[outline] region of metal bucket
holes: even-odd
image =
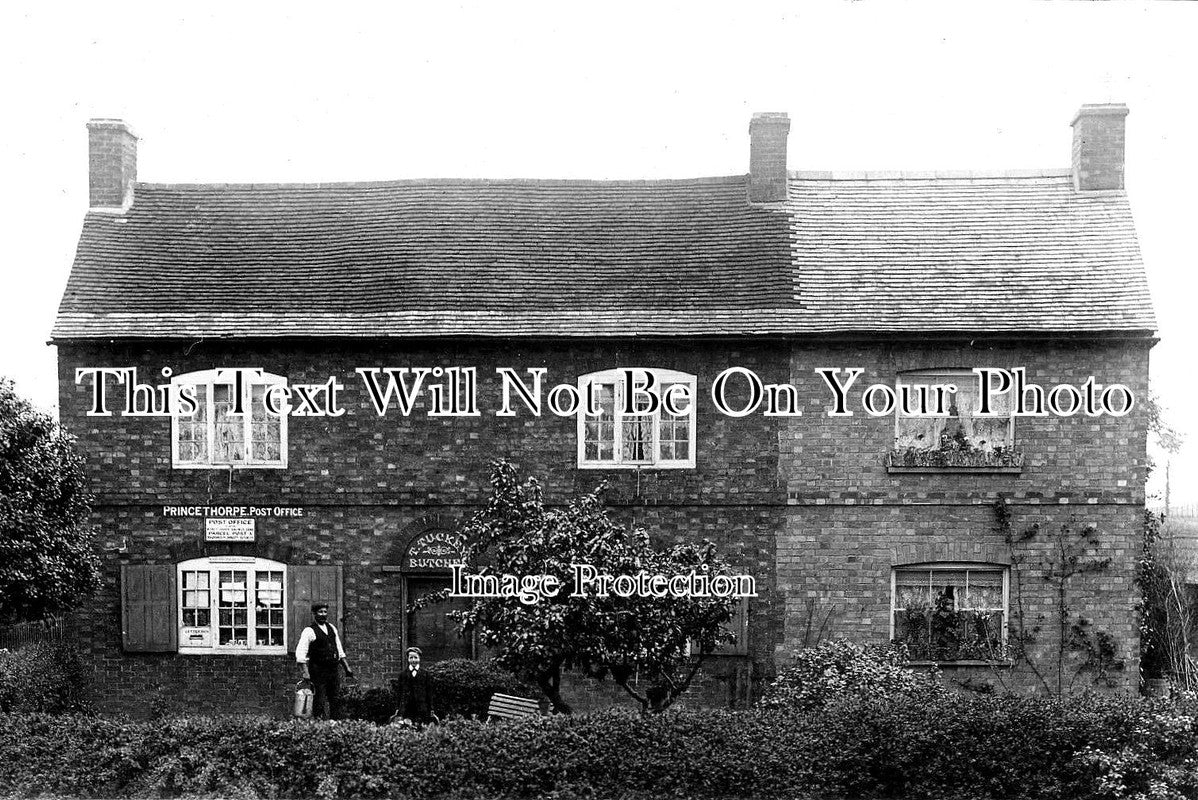
[[[311,719],[313,714],[314,700],[314,691],[311,687],[311,684],[306,681],[299,681],[296,686],[293,710],[293,717],[300,719]]]

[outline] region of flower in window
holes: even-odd
[[[588,374],[579,379],[579,391],[585,398],[589,391],[600,414],[591,416],[580,412],[578,426],[578,463],[580,467],[631,467],[686,468],[695,466],[696,376],[670,370],[621,368]]]
[[[1014,449],[1014,419],[1011,392],[991,394],[991,414],[979,415],[978,377],[970,370],[951,369],[902,372],[898,378],[894,449],[890,464],[899,466],[1021,466],[1022,458]],[[955,386],[956,392],[938,392],[937,387]]]
[[[1002,659],[1006,636],[1007,604],[1007,571],[1003,568],[980,565],[939,564],[895,569],[892,596],[892,640],[907,645],[913,659],[939,661],[980,660],[993,661]]]

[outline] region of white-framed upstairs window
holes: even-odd
[[[673,370],[639,368],[618,368],[583,375],[578,380],[578,387],[584,404],[590,386],[601,414],[589,416],[581,411],[578,415],[578,466],[584,469],[650,467],[664,469],[694,468],[696,464],[696,376]],[[633,373],[631,403],[626,403],[626,373]],[[674,408],[685,413],[675,415],[666,410],[662,401],[669,394]],[[653,401],[636,389],[641,389],[657,398],[657,409],[652,409]]]
[[[911,660],[944,662],[963,661],[1006,661],[1007,628],[1009,618],[1010,570],[1002,565],[977,563],[935,562],[899,566],[892,570],[891,598],[891,641],[907,645]]]
[[[177,567],[179,644],[178,652],[185,654],[267,654],[286,653],[286,565],[259,558],[232,556],[213,556],[181,562]]]
[[[172,463],[175,468],[189,469],[218,468],[285,468],[287,464],[287,414],[269,414],[264,399],[270,387],[287,386],[286,378],[268,373],[253,376],[244,369],[240,393],[240,413],[238,413],[238,389],[233,370],[208,370],[180,375],[171,379],[177,393],[181,386],[190,386],[197,406],[194,414],[172,416]],[[276,406],[285,407],[282,398],[277,398]]]

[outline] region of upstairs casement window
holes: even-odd
[[[694,468],[696,463],[696,377],[686,373],[661,369],[619,368],[585,375],[579,378],[578,385],[584,404],[589,387],[593,386],[596,407],[602,411],[596,417],[578,413],[578,466],[582,468],[626,468],[649,467],[665,469]],[[643,389],[661,401],[668,393],[673,397],[675,409],[685,412],[674,416],[659,403],[656,410],[652,410],[652,401],[635,389]],[[629,370],[633,373],[631,405],[625,403],[626,374]]]
[[[892,640],[906,645],[913,661],[1004,661],[1008,618],[1009,570],[1000,566],[980,564],[936,563],[905,566],[892,570]]]
[[[172,463],[177,468],[282,468],[287,466],[287,416],[268,413],[264,401],[266,391],[273,386],[286,386],[286,378],[272,374],[248,375],[244,369],[241,387],[241,414],[236,413],[238,389],[231,370],[209,370],[181,375],[172,379],[173,386],[192,386],[197,407],[193,415],[172,417]]]
[[[212,557],[187,561],[178,565],[179,652],[195,654],[226,653],[287,653],[287,628],[286,565],[258,558]]]
[[[1012,392],[990,394],[990,414],[983,416],[978,413],[980,406],[978,376],[968,369],[931,369],[899,373],[896,389],[899,399],[895,407],[895,441],[889,464],[893,467],[958,467],[970,469],[999,468],[1019,468],[1022,464],[1022,455],[1016,450]],[[955,385],[955,393],[943,393],[943,403],[939,403],[935,387]],[[904,409],[904,392],[910,399],[910,405]]]

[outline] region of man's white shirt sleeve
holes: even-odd
[[[295,654],[297,663],[307,663],[309,646],[315,639],[315,633],[311,626],[306,626],[302,632],[298,643],[296,647]]]

